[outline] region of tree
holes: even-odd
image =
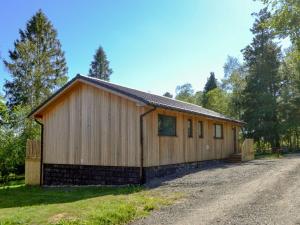
[[[283,142],[288,145],[290,149],[299,149],[300,145],[300,76],[297,70],[297,66],[298,62],[295,59],[294,55],[295,51],[291,47],[288,51],[284,61],[281,66],[280,72],[282,79],[282,86],[280,91],[280,95],[278,99],[279,111],[279,116],[281,123],[280,129],[282,134]]]
[[[108,81],[110,80],[110,76],[113,72],[111,68],[109,66],[109,62],[107,59],[107,57],[102,47],[100,46],[97,50],[93,60],[91,63],[89,72],[89,76]]]
[[[216,80],[214,72],[211,72],[209,78],[208,78],[203,91],[202,102],[203,107],[207,107],[208,101],[207,97],[207,93],[212,90],[213,90],[218,87],[217,82],[217,78]]]
[[[207,81],[204,88],[204,93],[208,93],[209,91],[214,89],[217,88],[217,78],[216,80],[215,75],[213,71],[212,73],[211,71],[210,76]]]
[[[7,123],[8,115],[8,110],[5,104],[3,96],[0,95],[0,130],[1,128],[1,127]]]
[[[278,70],[279,70],[281,53],[280,49],[273,41],[274,35],[273,31],[263,26],[263,24],[271,17],[266,8],[260,11],[256,16],[256,19],[251,30],[254,36],[252,43],[242,50],[244,56],[245,64],[247,70],[246,81],[246,86],[243,92],[244,97],[243,102],[244,113],[243,118],[247,123],[246,128],[246,136],[253,138],[256,141],[265,141],[270,143],[272,147],[279,146],[279,141],[280,137],[279,130],[278,107],[277,99],[279,94],[281,79]]]
[[[206,93],[207,104],[206,102],[206,108],[221,113],[225,115],[228,115],[229,113],[228,104],[229,106],[229,97],[227,93],[223,90],[219,88],[216,88]]]
[[[203,92],[201,91],[197,91],[194,95],[194,102],[193,100],[194,104],[201,106],[202,106],[203,98]]]
[[[19,166],[23,164],[24,166],[24,162],[23,162],[25,151],[20,151],[19,144],[20,144],[20,140],[14,129],[12,129],[8,122],[9,122],[9,114],[8,109],[6,105],[2,96],[0,96],[0,184],[7,182],[10,174],[16,172]]]
[[[176,95],[175,99],[191,103],[194,103],[194,97],[193,99],[194,91],[191,84],[189,83],[188,83],[181,85],[177,86],[175,91]]]
[[[9,108],[11,109],[16,106],[20,105],[24,106],[29,105],[30,110],[35,107],[48,97],[49,97],[52,92],[62,86],[67,80],[67,68],[64,53],[61,49],[61,45],[57,37],[57,31],[54,29],[52,24],[41,10],[40,10],[27,22],[25,30],[19,30],[20,38],[14,42],[14,50],[9,51],[9,60],[4,60],[4,64],[11,75],[12,80],[6,81],[4,87]]]
[[[297,46],[298,51],[300,51],[300,0],[261,0],[264,4],[268,5],[270,10],[272,14],[264,24],[275,29],[276,34],[283,38],[288,36],[293,43]]]
[[[271,13],[271,16],[265,24],[268,27],[273,29],[279,38],[284,38],[288,37],[291,41],[292,45],[287,54],[283,67],[283,71],[282,71],[286,78],[284,83],[280,107],[280,111],[285,129],[286,132],[285,139],[287,139],[291,147],[291,145],[299,147],[300,129],[300,118],[298,118],[300,106],[300,1],[296,0],[261,0],[268,6]],[[296,141],[292,141],[293,138]]]
[[[224,71],[224,77],[227,78],[235,72],[241,71],[242,67],[239,61],[236,57],[228,56],[227,57],[227,58],[226,62],[223,67]]]
[[[228,114],[232,117],[237,119],[241,119],[241,116],[243,112],[242,102],[243,96],[243,91],[245,87],[246,84],[245,79],[245,72],[243,67],[240,63],[238,59],[234,57],[228,56],[227,60],[224,66],[224,78],[222,81],[222,89],[229,92],[229,99]]]
[[[169,98],[173,98],[173,96],[170,92],[166,92],[162,95]]]
[[[40,133],[39,125],[26,118],[29,112],[52,94],[56,90],[66,83],[67,79],[67,68],[64,53],[61,48],[61,44],[57,38],[57,33],[52,24],[40,9],[27,23],[25,29],[19,31],[20,37],[14,43],[14,49],[9,51],[9,59],[3,61],[6,68],[11,75],[11,79],[6,81],[4,87],[7,107],[5,116],[1,113],[2,120],[4,120],[6,125],[1,125],[0,144],[0,170],[1,176],[7,176],[10,172],[15,172],[20,168],[24,168],[24,164],[26,144],[26,140],[38,137]]]
[[[296,68],[299,74],[300,74],[300,0],[260,0],[268,6],[271,13],[270,18],[266,21],[264,25],[270,28],[274,29],[275,34],[280,38],[284,38],[289,37],[292,43],[294,52],[293,54],[294,60],[298,62]]]

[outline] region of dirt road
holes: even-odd
[[[251,162],[240,164],[235,164],[217,163],[213,166],[204,170],[198,171],[188,175],[168,181],[162,182],[158,188],[162,191],[176,191],[186,193],[186,198],[173,205],[154,212],[148,217],[132,223],[135,225],[154,224],[187,225],[218,224],[234,224],[238,225],[253,224],[282,224],[286,225],[293,224],[300,224],[300,154],[294,154],[281,159],[267,160],[255,160]]]

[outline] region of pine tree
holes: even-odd
[[[243,92],[244,99],[243,100],[244,113],[243,118],[246,123],[246,135],[252,138],[256,141],[265,141],[271,144],[272,147],[279,146],[279,132],[278,107],[277,98],[279,94],[281,78],[278,71],[280,64],[280,49],[273,41],[274,36],[273,31],[263,26],[265,22],[270,16],[266,9],[262,9],[258,14],[251,31],[254,35],[252,43],[242,50],[247,70],[246,82],[246,86]]]
[[[204,93],[208,93],[209,91],[214,89],[217,88],[217,78],[216,80],[215,75],[213,71],[212,73],[211,71],[210,76],[207,81],[204,88]]]
[[[113,71],[109,66],[109,62],[107,59],[107,57],[102,47],[100,46],[97,50],[95,56],[94,54],[94,59],[91,63],[89,72],[89,76],[104,80],[108,81],[110,80],[110,76],[113,72]]]
[[[173,96],[170,92],[166,92],[162,95],[169,98],[173,98]]]
[[[14,42],[14,50],[9,51],[9,60],[4,60],[4,64],[11,75],[12,80],[7,80],[4,86],[8,105],[10,109],[18,105],[25,106],[29,106],[29,110],[31,110],[39,104],[51,94],[55,90],[62,86],[67,80],[67,68],[64,53],[61,48],[61,44],[57,38],[57,31],[54,29],[52,24],[41,10],[40,10],[27,22],[25,30],[19,30],[20,38]]]
[[[5,104],[4,99],[0,94],[0,129],[1,131],[1,126],[5,124],[7,120],[8,114],[7,106]]]
[[[283,117],[283,122],[285,130],[286,134],[284,136],[286,140],[291,148],[300,147],[300,117],[299,119],[300,111],[300,0],[261,0],[269,9],[272,15],[265,25],[266,25],[275,30],[277,37],[282,38],[288,37],[291,41],[292,45],[286,58],[284,75],[290,76],[284,83],[284,87],[283,95],[281,99],[281,105],[280,110]]]
[[[208,78],[203,91],[202,101],[202,105],[203,107],[207,107],[208,105],[208,95],[207,97],[208,92],[212,91],[213,90],[218,87],[217,84],[217,78],[216,80],[214,72],[211,72],[209,78]]]

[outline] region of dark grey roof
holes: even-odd
[[[207,116],[215,118],[227,120],[239,123],[244,123],[241,121],[235,120],[228,117],[219,113],[202,107],[194,104],[188,103],[170,98],[153,94],[122,86],[118,85],[95,78],[79,75],[76,76],[84,80],[90,81],[96,84],[115,91],[133,98],[143,102],[146,104],[162,108],[190,113]]]
[[[149,93],[129,88],[108,82],[99,79],[81,75],[77,75],[75,78],[70,81],[62,88],[45,102],[39,106],[36,110],[29,114],[32,115],[37,111],[45,104],[67,87],[77,79],[81,79],[111,90],[127,96],[149,105],[157,107],[184,112],[200,115],[234,122],[241,123],[245,123],[238,120],[232,119],[226,116],[211,110],[202,107],[197,105],[184,102],[170,98]]]

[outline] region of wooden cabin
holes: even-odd
[[[62,88],[29,115],[42,125],[42,151],[41,155],[42,183],[48,185],[125,184],[139,184],[156,177],[176,172],[183,169],[190,169],[199,166],[203,161],[223,159],[237,151],[238,145],[237,137],[239,130],[243,123],[202,107],[165,97],[144,92],[85,76],[77,75]]]

